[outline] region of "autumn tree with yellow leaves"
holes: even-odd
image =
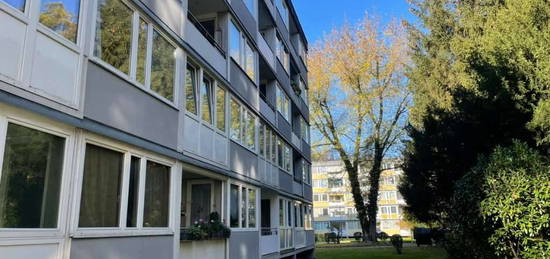
[[[410,100],[405,73],[408,60],[408,43],[405,29],[401,24],[394,21],[382,27],[374,18],[366,14],[363,20],[355,24],[346,23],[340,27],[334,29],[310,49],[308,57],[311,123],[318,132],[322,140],[318,147],[327,146],[335,150],[343,162],[347,172],[355,205],[365,241],[376,241],[376,220],[380,173],[383,159],[396,149],[404,133],[404,127]],[[367,170],[368,188],[362,190],[360,180],[360,167]]]

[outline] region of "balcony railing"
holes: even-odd
[[[294,231],[294,247],[296,248],[300,248],[305,247],[306,243],[306,233],[304,229],[302,228],[295,228]]]
[[[280,229],[276,228],[268,228],[270,227],[266,228],[262,227],[261,230],[261,235],[263,236],[267,236],[276,235],[278,234],[278,230]]]
[[[294,243],[293,242],[293,229],[290,227],[281,227],[280,229],[279,227],[280,241],[280,249],[283,250],[289,249],[293,248]]]
[[[204,28],[197,18],[190,12],[188,12],[188,16],[187,14],[188,19],[211,44],[225,57],[226,55],[225,51],[223,49],[218,43],[215,39],[214,35],[211,35],[206,28]]]

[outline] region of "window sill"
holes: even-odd
[[[176,100],[172,101],[162,96],[150,89],[146,88],[140,83],[135,80],[130,78],[127,74],[123,73],[106,62],[95,56],[92,56],[88,59],[95,64],[112,73],[121,79],[147,94],[169,106],[177,111],[181,110],[176,106]],[[176,88],[174,85],[173,93],[176,94]]]

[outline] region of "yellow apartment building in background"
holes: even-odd
[[[318,161],[313,163],[312,168],[312,176],[314,216],[314,227],[316,233],[337,232],[336,226],[340,229],[342,236],[347,236],[351,237],[356,232],[362,232],[357,216],[346,171],[342,162],[338,160],[332,161]],[[377,232],[384,232],[389,235],[398,234],[402,236],[411,236],[413,226],[404,220],[402,209],[405,203],[397,188],[402,171],[398,166],[399,160],[385,160],[382,166],[382,171],[380,179],[380,186],[378,202]],[[368,169],[360,169],[360,184],[365,198],[368,191]]]

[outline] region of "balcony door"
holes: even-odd
[[[189,181],[187,191],[187,195],[188,199],[187,204],[187,210],[189,213],[188,221],[186,222],[188,227],[196,222],[205,221],[209,221],[209,215],[214,209],[214,187],[212,181],[206,181],[198,180],[196,181]]]

